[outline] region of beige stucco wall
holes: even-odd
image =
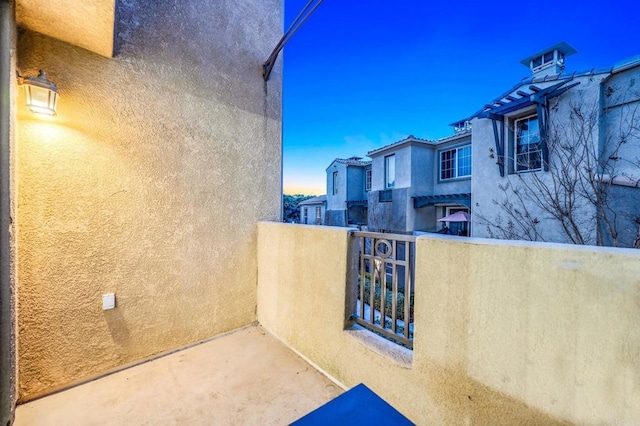
[[[35,0],[16,0],[18,24],[23,27],[56,38],[92,51],[106,57],[112,57],[113,49],[115,14],[115,0],[53,0],[49,1]]]
[[[492,240],[420,236],[417,242],[414,349],[411,362],[400,361],[405,351],[374,348],[377,336],[366,342],[355,331],[344,331],[347,265],[348,231],[335,228],[263,223],[259,225],[258,320],[268,329],[349,387],[364,382],[417,424],[634,424],[640,421],[640,330],[640,253],[632,250],[584,248],[566,245],[503,242]]]
[[[23,107],[24,95],[19,93],[18,187],[19,397],[23,400],[145,357],[179,347],[255,321],[257,268],[256,253],[257,221],[279,218],[281,191],[281,67],[276,68],[265,88],[260,67],[282,33],[282,1],[272,0],[151,2],[142,0],[123,2],[118,14],[120,54],[113,60],[30,31],[23,31],[18,41],[18,66],[23,74],[33,74],[42,67],[61,92],[58,117],[48,118],[31,114]],[[101,295],[115,291],[117,308],[104,312],[101,307]]]

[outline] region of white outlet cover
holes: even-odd
[[[107,294],[103,294],[102,299],[102,309],[105,310],[114,309],[115,307],[115,294],[113,293],[109,293]]]

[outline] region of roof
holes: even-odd
[[[526,92],[518,90],[514,96],[507,96],[504,100],[498,101],[493,104],[486,105],[478,117],[483,118],[488,117],[503,116],[508,113],[514,111],[519,110],[535,103],[539,103],[542,101],[556,97],[575,86],[580,84],[580,82],[575,82],[571,83],[572,79],[566,79],[543,89],[531,84],[528,89],[532,92]]]
[[[326,201],[326,195],[322,195],[320,196],[314,197],[299,203],[299,205],[305,205],[318,204],[325,203]]]
[[[412,135],[410,135],[406,138],[396,142],[384,146],[368,152],[367,156],[377,155],[385,151],[398,148],[406,144],[414,143],[415,144],[423,144],[432,147],[438,146],[438,145],[464,138],[470,136],[472,132],[471,128],[457,133],[453,135],[434,140],[430,140],[418,138]]]
[[[363,161],[361,157],[351,157],[347,159],[337,158],[335,158],[327,168],[331,167],[332,164],[336,163],[345,164],[351,166],[357,166],[361,167],[370,165],[371,161],[367,160]]]
[[[470,120],[478,116],[486,110],[490,106],[498,104],[506,99],[510,94],[519,90],[522,86],[545,82],[571,80],[577,77],[590,76],[601,74],[610,74],[620,72],[635,67],[640,66],[640,54],[622,61],[618,62],[609,68],[592,69],[588,71],[579,72],[575,72],[568,74],[562,74],[538,76],[532,76],[526,77],[510,89],[474,113],[470,116],[460,120],[450,123],[450,126],[455,126]]]
[[[392,149],[397,148],[405,144],[412,144],[410,143],[418,144],[422,144],[431,146],[436,145],[434,141],[418,138],[412,135],[410,135],[405,138],[401,140],[370,151],[367,154],[370,158],[372,155],[376,155],[388,150]]]
[[[464,138],[471,136],[472,132],[471,128],[466,129],[468,130],[461,131],[453,135],[437,139],[434,143],[438,145]]]
[[[637,55],[615,63],[611,70],[612,73],[616,73],[632,68],[640,66],[640,55]]]
[[[414,208],[419,208],[434,205],[440,203],[455,203],[466,206],[470,207],[471,199],[471,193],[459,193],[457,194],[446,194],[434,195],[416,196],[412,197],[413,201]]]

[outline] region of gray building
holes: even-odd
[[[336,226],[361,225],[366,224],[367,219],[367,196],[371,183],[371,161],[364,161],[359,157],[352,157],[347,159],[336,158],[326,170],[327,178],[326,211],[325,224]]]
[[[300,212],[300,224],[325,225],[326,204],[326,195],[322,195],[320,196],[311,198],[302,202],[299,204]]]
[[[373,231],[408,233],[416,231],[437,232],[444,224],[439,224],[438,219],[458,211],[470,212],[471,202],[471,178],[472,166],[471,131],[468,126],[457,127],[455,135],[434,141],[417,138],[411,135],[400,141],[372,151],[367,154],[372,160],[372,183],[368,207],[369,212],[368,227]],[[468,234],[467,224],[447,223],[458,234]]]
[[[532,75],[520,82],[471,116],[456,124],[470,121],[473,128],[473,175],[471,189],[473,206],[472,227],[474,236],[549,241],[567,243],[638,246],[640,215],[640,91],[637,84],[640,80],[640,56],[621,62],[609,68],[579,73],[565,73],[566,58],[577,51],[565,43],[560,43],[522,60],[523,64],[530,68]]]

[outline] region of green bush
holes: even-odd
[[[405,301],[405,296],[404,292],[399,290],[397,295],[396,306],[396,311],[397,319],[404,321],[405,317],[404,307]],[[392,312],[393,300],[392,283],[387,283],[387,287],[385,290],[385,315],[390,316]],[[371,278],[370,273],[365,273],[364,303],[370,303],[371,287]],[[375,286],[374,301],[374,306],[376,310],[381,311],[381,296],[382,286],[378,281]],[[410,322],[413,322],[414,308],[414,295],[410,294]],[[360,294],[360,284],[361,280],[359,278],[358,283],[358,298]],[[388,327],[385,323],[385,328],[391,328],[390,321],[387,321]]]

